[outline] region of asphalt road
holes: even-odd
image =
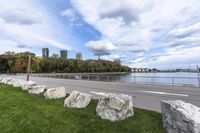
[[[69,92],[76,90],[87,93],[93,94],[95,98],[97,96],[90,92],[104,92],[108,93],[125,94],[132,96],[133,98],[134,106],[142,108],[152,110],[160,112],[160,104],[161,100],[172,100],[179,99],[189,103],[191,103],[199,107],[200,107],[200,88],[186,87],[163,86],[159,85],[148,85],[136,84],[132,84],[113,82],[88,81],[80,80],[58,79],[50,78],[32,77],[29,79],[38,83],[36,84],[46,85],[48,88],[64,86]],[[12,78],[23,79],[25,80],[27,78],[24,76],[11,76]]]

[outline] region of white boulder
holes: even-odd
[[[65,99],[64,103],[64,107],[77,108],[83,108],[87,107],[91,100],[91,98],[92,96],[88,94],[79,92],[77,91],[73,91],[70,95],[70,96]]]
[[[18,80],[17,79],[13,80],[12,84],[13,86],[14,87],[22,87],[23,83],[24,85],[26,81],[22,80]]]
[[[22,90],[26,90],[31,89],[32,86],[36,86],[36,82],[30,81],[25,82],[22,86]]]
[[[44,94],[45,98],[50,99],[55,99],[67,97],[66,96],[67,93],[65,88],[63,87],[58,87],[56,88],[52,88],[47,90]]]
[[[163,116],[163,126],[166,130],[169,133],[200,133],[200,108],[197,107],[189,103],[186,103],[182,101],[178,100],[174,101],[162,101],[161,104],[161,108]]]
[[[0,77],[0,83],[2,83],[3,77]]]
[[[7,82],[9,82],[13,79],[11,78],[7,77],[9,78],[3,78],[2,83],[7,84],[9,83]]]
[[[101,93],[99,94],[103,96],[100,98],[96,108],[97,115],[101,117],[103,119],[107,119],[111,121],[114,121],[123,120],[134,115],[133,104],[132,97],[127,95],[119,94],[103,93]]]
[[[13,85],[14,79],[12,79],[8,81],[5,83],[8,85]]]
[[[32,87],[28,88],[28,92],[34,94],[41,94],[46,90],[46,86],[44,85],[39,85],[35,86],[30,86]]]

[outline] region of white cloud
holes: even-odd
[[[133,51],[133,54],[138,52],[147,53],[151,52],[151,50],[159,47],[161,52],[165,48],[172,45],[177,46],[183,43],[187,42],[191,49],[199,43],[199,28],[200,14],[197,12],[200,12],[200,4],[198,0],[190,0],[192,1],[184,0],[168,0],[164,1],[156,0],[117,0],[119,1],[111,0],[101,0],[97,1],[89,0],[71,0],[73,7],[82,15],[84,20],[91,25],[101,33],[103,38],[110,40],[113,44],[117,46],[120,51],[126,50],[128,55]],[[144,57],[136,57],[135,62],[139,62],[137,65],[149,64],[154,63],[159,65],[159,62],[155,62],[156,58],[152,59],[149,59],[149,54],[144,54]],[[169,53],[171,55],[177,55],[181,54],[181,51],[174,51],[173,53]],[[157,50],[156,53],[152,53],[152,55],[159,54],[169,54],[166,50],[165,53],[160,53]],[[177,56],[177,60],[183,60],[182,56]],[[172,56],[161,57],[166,58],[173,59]],[[172,43],[178,43],[175,45]]]
[[[77,20],[76,13],[73,9],[67,9],[61,13],[61,15],[67,17],[71,23],[72,22],[73,22]]]
[[[93,53],[95,54],[93,55],[110,55],[111,53],[112,52],[117,49],[117,47],[107,40],[100,40],[98,41],[91,41],[86,44],[86,46],[89,50],[90,51]]]
[[[21,48],[20,48],[16,45],[19,45],[18,42],[4,39],[0,39],[0,45],[1,49],[0,50],[0,54],[2,54],[6,51],[12,51],[19,52],[28,51],[31,49],[27,47]]]
[[[2,11],[0,11],[0,18],[1,18],[5,21],[9,23],[17,24],[28,25],[36,24],[41,22],[42,21],[41,18],[41,14],[36,12],[32,12],[22,9],[15,8],[15,9],[6,10]]]
[[[196,23],[195,24],[180,28],[173,29],[173,30],[168,33],[169,36],[176,37],[183,37],[190,36],[190,35],[195,33],[198,32],[199,32],[200,28],[200,22]]]
[[[158,67],[159,64],[159,67],[163,66],[168,68],[174,66],[174,68],[181,65],[185,67],[186,66],[188,66],[188,64],[198,64],[200,61],[200,56],[199,52],[200,50],[200,46],[189,47],[177,46],[177,47],[165,49],[165,52],[162,54],[153,55],[145,56],[139,56],[133,59],[128,60],[127,63],[130,63],[132,67],[138,66],[141,67],[152,67],[150,68]]]
[[[55,13],[50,10],[45,6],[47,5],[40,5],[42,4],[38,2],[40,1],[28,0],[30,1],[24,0],[0,0],[0,40],[4,40],[8,40],[16,42],[16,44],[10,45],[9,49],[14,51],[17,50],[27,50],[32,51],[33,47],[35,49],[41,49],[41,47],[50,47],[61,49],[66,49],[70,50],[74,49],[73,44],[77,39],[74,38],[70,29],[61,22],[58,19],[55,15]],[[8,50],[8,49],[4,47],[7,43],[3,42],[5,43],[1,43],[0,46],[3,47],[0,52],[4,52]],[[27,47],[23,48],[22,45]]]

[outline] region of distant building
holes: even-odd
[[[76,60],[82,60],[82,53],[78,52],[80,53],[76,53]]]
[[[51,57],[56,58],[60,57],[59,56],[59,54],[53,53]]]
[[[42,57],[49,57],[49,49],[47,48],[42,48]]]
[[[66,50],[60,50],[60,57],[62,58],[66,58],[67,60],[68,55],[68,51]]]
[[[119,59],[114,59],[114,62],[121,64],[121,60]]]
[[[3,54],[8,55],[15,55],[15,52],[11,51],[7,51],[9,52],[6,52]]]

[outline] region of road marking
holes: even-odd
[[[141,92],[154,94],[167,95],[172,95],[177,96],[188,97],[190,95],[184,94],[170,93],[166,92],[152,91],[146,91],[140,90],[136,90],[137,92]]]
[[[108,93],[100,92],[90,91],[90,93],[98,95],[102,95],[103,96],[108,95]]]

